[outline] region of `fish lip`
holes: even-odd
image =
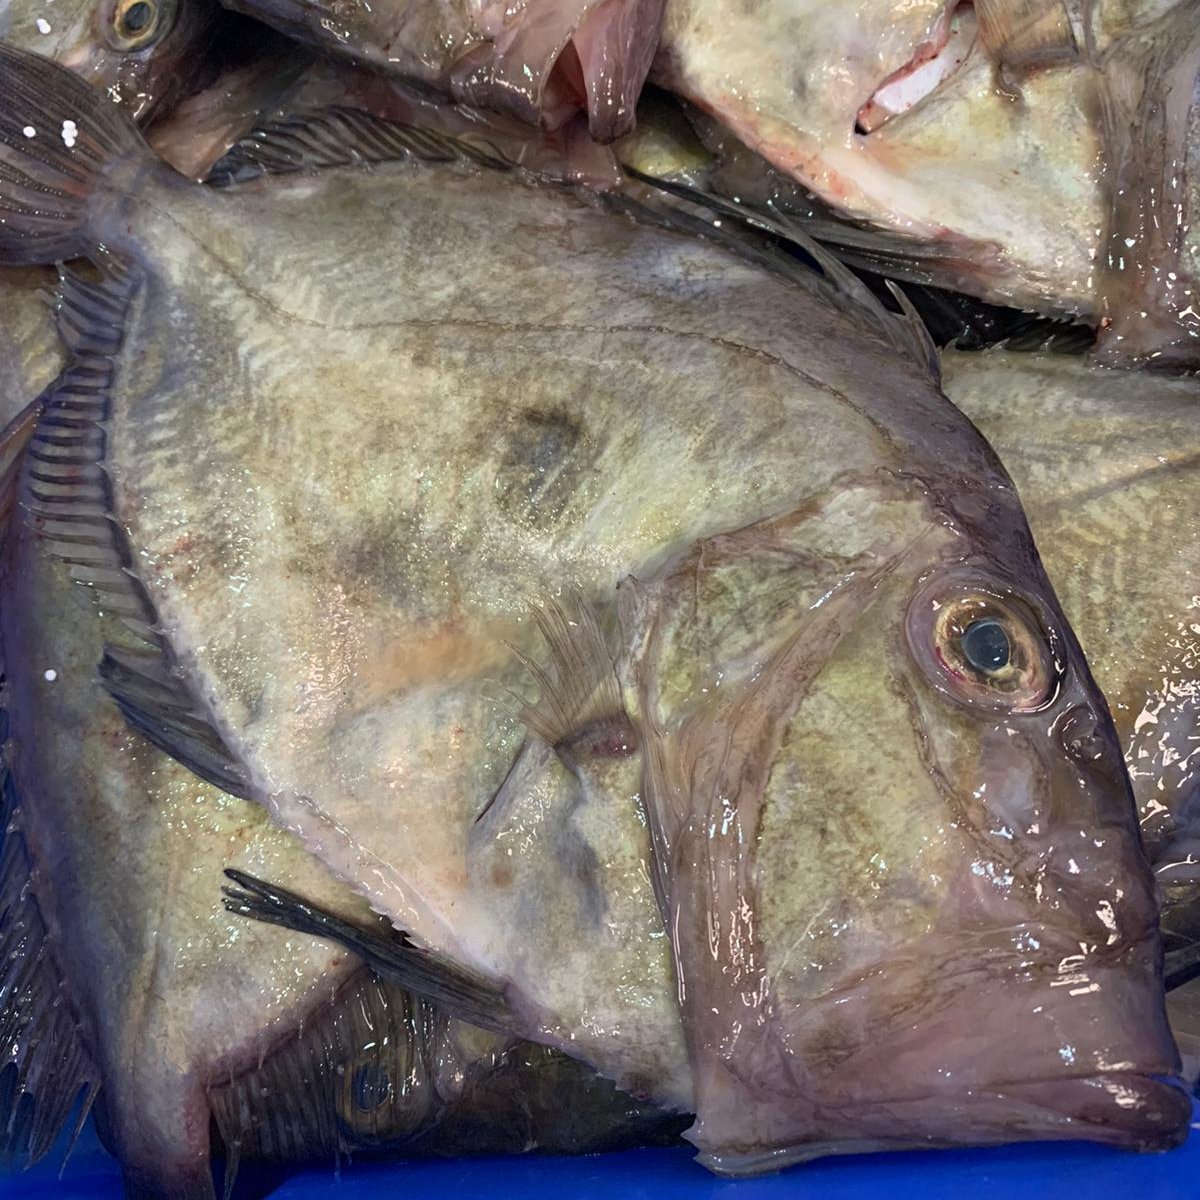
[[[938,1094],[929,1093],[905,1098],[872,1098],[868,1105],[848,1104],[849,1115],[842,1116],[843,1106],[823,1106],[820,1112],[831,1121],[830,1135],[805,1142],[740,1152],[724,1152],[701,1147],[697,1160],[719,1176],[734,1178],[775,1171],[818,1158],[856,1153],[1056,1141],[1087,1141],[1132,1150],[1166,1150],[1178,1146],[1189,1137],[1193,1109],[1192,1098],[1180,1079],[1153,1071],[1093,1071]],[[960,1131],[951,1137],[923,1131],[920,1124],[906,1130],[904,1108],[932,1104],[945,1111],[945,1128]],[[1091,1113],[1082,1102],[1090,1095],[1085,1085],[1106,1082],[1138,1092],[1125,1107],[1110,1092]],[[1020,1093],[1041,1088],[1069,1088],[1065,1104],[1055,1105],[1043,1097],[1024,1097]],[[972,1123],[972,1100],[998,1105],[989,1122],[984,1116]],[[899,1123],[897,1132],[873,1130],[869,1118],[874,1112]],[[1014,1120],[1024,1116],[1025,1124],[1009,1128],[1001,1118],[1005,1103],[1012,1103]],[[1040,1130],[1035,1117],[1039,1112],[1046,1115]]]

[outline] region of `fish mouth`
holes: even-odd
[[[713,1172],[731,1178],[767,1173],[822,1157],[913,1149],[977,1147],[1023,1142],[1081,1140],[1137,1151],[1161,1151],[1178,1147],[1188,1136],[1193,1108],[1191,1098],[1180,1081],[1130,1069],[999,1085],[994,1087],[897,1099],[875,1099],[853,1113],[825,1110],[830,1135],[824,1137],[818,1127],[812,1139],[777,1148],[700,1153],[699,1160]]]
[[[885,78],[857,112],[855,133],[867,135],[877,130],[894,118],[915,107],[940,88],[959,71],[971,53],[977,39],[978,27],[972,3],[950,3],[928,39],[919,44],[908,61]]]

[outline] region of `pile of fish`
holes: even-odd
[[[1200,204],[1200,0],[772,0],[750,6],[718,0],[385,0],[354,6],[336,0],[0,0],[0,780],[0,1147],[18,1168],[93,1117],[135,1200],[210,1200],[246,1189],[240,1165],[491,1152],[581,1152],[688,1140],[713,1172],[751,1175],[832,1154],[1051,1138],[1168,1150],[1187,1137],[1200,1045]]]

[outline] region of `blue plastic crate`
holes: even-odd
[[[1039,1200],[1043,1197],[1130,1197],[1139,1200],[1195,1200],[1200,1194],[1200,1104],[1193,1115],[1193,1134],[1186,1146],[1169,1154],[1139,1155],[1083,1144],[1013,1146],[993,1150],[917,1152],[824,1160],[772,1177],[733,1182],[716,1179],[695,1164],[687,1148],[635,1151],[579,1158],[535,1157],[426,1161],[390,1165],[350,1164],[340,1169],[310,1170],[291,1177],[272,1194],[272,1200],[426,1200],[495,1200],[506,1197],[605,1200],[666,1200],[703,1197],[725,1200],[773,1200],[800,1195],[821,1200],[964,1200]],[[26,1173],[0,1176],[0,1200],[122,1200],[117,1164],[103,1151],[89,1127],[59,1179],[58,1155]]]

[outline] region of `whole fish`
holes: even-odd
[[[227,6],[249,14],[322,51],[351,60],[404,82],[417,93],[509,113],[527,122],[557,128],[579,111],[585,113],[592,138],[608,143],[633,127],[636,103],[657,44],[663,0],[520,0],[502,6],[475,0],[388,0],[372,5],[346,6],[319,0],[226,0]]]
[[[226,159],[227,192],[193,186],[153,162],[123,114],[51,64],[0,47],[0,258],[24,263],[88,250],[105,272],[100,284],[67,277],[59,306],[88,388],[49,396],[15,486],[39,534],[142,643],[106,649],[99,672],[131,725],[224,790],[256,800],[395,926],[390,937],[239,873],[232,906],[334,936],[452,1015],[559,1048],[656,1104],[698,1114],[689,1135],[713,1168],[734,1173],[849,1150],[1079,1136],[1140,1147],[1176,1144],[1190,1118],[1162,1008],[1155,901],[1113,727],[1038,559],[1010,482],[981,438],[936,389],[927,341],[876,305],[829,259],[822,279],[754,230],[616,196],[588,197],[506,173],[486,149],[340,111],[256,133]],[[81,128],[75,145],[25,138],[23,127],[58,129],[67,111]]]
[[[219,8],[215,0],[88,0],[73,6],[47,0],[0,0],[0,42],[54,59],[107,93],[137,120],[144,121],[172,106],[205,71],[204,53],[212,37]]]
[[[751,7],[721,0],[669,0],[652,78],[712,114],[742,140],[842,214],[878,228],[877,251],[939,282],[998,302],[1060,314],[1101,316],[1105,279],[1095,260],[1109,220],[1108,158],[1130,134],[1102,120],[1110,64],[1119,65],[1131,39],[1139,42],[1138,62],[1149,70],[1148,91],[1159,89],[1171,55],[1141,53],[1141,41],[1170,47],[1196,18],[1193,0],[1069,5],[1057,0],[990,0],[975,5],[944,0],[830,5],[819,0],[779,0]],[[1141,182],[1157,196],[1176,168],[1161,151],[1157,129],[1136,143],[1140,160],[1156,163],[1157,173]],[[1120,223],[1108,233],[1111,241],[1133,235]]]

